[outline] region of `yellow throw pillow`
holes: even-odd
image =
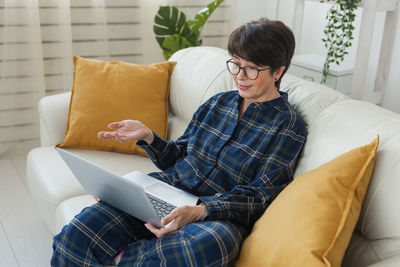
[[[379,137],[368,145],[357,148],[338,157],[314,170],[299,176],[277,196],[259,220],[255,224],[250,235],[244,241],[237,264],[238,267],[245,266],[298,267],[329,266],[340,266],[347,247],[359,216],[361,207],[372,173],[375,162],[375,156],[379,141]]]
[[[74,56],[74,78],[69,110],[65,139],[63,143],[56,146],[63,148],[78,148],[100,150],[108,150],[145,155],[145,152],[136,146],[136,141],[122,143],[114,140],[99,139],[96,134],[100,131],[108,131],[107,125],[112,122],[130,119],[139,120],[162,137],[166,138],[167,134],[168,116],[168,101],[170,85],[170,77],[176,62],[166,62],[148,65],[139,65],[116,61],[109,62],[82,58]]]

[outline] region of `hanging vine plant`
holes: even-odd
[[[328,50],[323,69],[323,75],[321,83],[326,83],[326,79],[329,72],[330,64],[335,63],[339,65],[343,60],[345,55],[348,54],[347,49],[352,45],[354,25],[353,25],[355,18],[355,11],[357,8],[356,4],[361,2],[361,0],[321,0],[321,2],[336,2],[329,10],[326,16],[327,23],[324,30],[325,37],[322,40]]]

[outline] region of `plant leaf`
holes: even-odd
[[[324,38],[322,38],[324,45],[328,50],[325,61],[323,71],[323,77],[321,83],[325,82],[327,76],[330,64],[333,63],[339,64],[344,60],[344,56],[349,53],[345,50],[352,45],[351,40],[354,40],[352,32],[355,28],[353,24],[356,15],[354,12],[357,8],[356,4],[361,2],[361,0],[321,0],[321,2],[328,2],[333,1],[337,4],[332,5],[325,16],[326,20],[326,23],[324,31]]]
[[[174,34],[173,36],[169,36],[164,38],[164,40],[162,44],[162,47],[164,51],[164,56],[166,60],[174,53],[179,50],[189,47],[193,47],[193,44],[188,41],[185,37],[178,34]]]
[[[164,6],[160,6],[160,7],[154,19],[155,25],[153,26],[153,30],[156,36],[156,39],[162,49],[166,37],[168,37],[177,34],[187,35],[190,34],[190,30],[186,20],[186,17],[184,13],[179,11],[176,7]]]
[[[196,14],[194,18],[188,21],[188,24],[192,31],[200,30],[205,24],[206,23],[208,19],[215,10],[224,0],[216,0],[207,5],[207,7],[201,10]]]

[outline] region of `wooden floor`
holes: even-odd
[[[52,251],[52,235],[42,221],[40,221],[28,190],[25,183],[26,171],[26,156],[20,156],[9,159],[0,159],[0,267],[11,267],[18,266],[41,267],[50,266],[50,259]]]

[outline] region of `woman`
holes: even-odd
[[[111,264],[114,258],[124,250],[118,266],[165,266],[232,266],[238,255],[242,241],[249,233],[254,223],[283,188],[292,181],[295,167],[306,137],[306,128],[302,119],[288,103],[287,94],[279,91],[280,82],[289,65],[294,52],[295,44],[293,33],[281,22],[261,19],[241,26],[230,35],[228,50],[233,59],[227,61],[228,70],[233,76],[237,90],[218,94],[199,107],[184,134],[177,141],[166,141],[138,121],[130,120],[108,124],[112,132],[99,132],[98,137],[122,141],[140,140],[136,143],[144,149],[152,160],[162,171],[150,175],[198,196],[200,200],[197,206],[179,207],[161,220],[164,227],[158,229],[152,225],[141,221],[105,203],[101,202],[83,210],[54,238],[52,266],[95,266]]]

